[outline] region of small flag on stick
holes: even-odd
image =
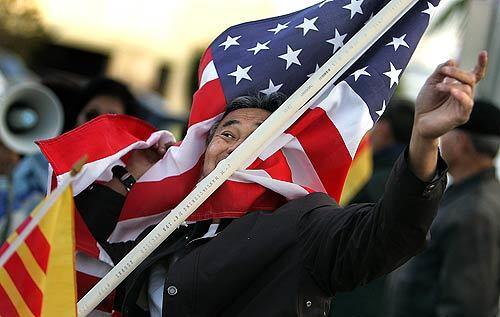
[[[0,248],[0,316],[4,317],[19,316],[76,316],[76,299],[75,266],[74,254],[75,250],[74,227],[74,206],[72,190],[70,184],[73,178],[71,177],[38,205],[32,213],[23,223],[7,240]],[[78,161],[72,172],[73,177],[79,170],[83,163]]]

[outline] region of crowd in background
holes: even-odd
[[[448,165],[452,181],[446,193],[437,217],[429,233],[428,247],[419,255],[395,271],[351,292],[338,293],[333,302],[331,315],[342,317],[364,316],[368,317],[385,316],[496,316],[498,312],[498,299],[500,287],[500,185],[495,175],[494,160],[498,152],[500,141],[500,109],[497,105],[478,100],[468,123],[442,137],[442,154]],[[10,149],[0,142],[0,237],[1,241],[24,220],[47,193],[48,175],[47,162],[41,154],[22,155]],[[52,90],[64,108],[64,133],[102,114],[125,114],[142,117],[138,101],[125,84],[107,77],[94,78],[83,86],[64,78],[53,77],[43,79],[40,83]],[[390,171],[395,161],[408,144],[413,123],[413,104],[407,100],[395,99],[371,131],[374,170],[371,179],[350,203],[376,202],[381,196]]]

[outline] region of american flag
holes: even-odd
[[[205,140],[211,126],[220,119],[228,102],[239,96],[259,93],[268,94],[278,91],[290,96],[301,85],[381,9],[386,1],[376,0],[327,0],[296,12],[282,16],[232,26],[216,38],[204,53],[199,66],[199,88],[194,96],[187,135],[183,141],[170,148],[164,157],[139,179],[127,196],[118,224],[108,240],[113,243],[135,239],[147,226],[157,223],[193,189],[198,179],[205,149]],[[346,175],[362,138],[384,111],[399,82],[400,77],[426,28],[439,0],[420,1],[396,24],[389,30],[336,82],[332,82],[315,97],[311,107],[289,128],[266,148],[258,158],[247,169],[236,171],[188,220],[194,221],[213,218],[239,217],[253,210],[274,209],[287,201],[315,191],[326,192],[338,201]],[[123,156],[133,149],[151,146],[160,139],[168,140],[172,137],[166,132],[156,132],[132,119],[119,116],[107,116],[95,120],[67,134],[40,144],[54,171],[58,184],[66,177],[71,165],[84,153],[90,154],[90,161],[74,184],[75,195],[96,180],[107,180],[111,178],[110,167],[122,163]],[[77,245],[84,253],[105,260],[106,256],[80,223],[83,238],[77,239]],[[67,148],[77,149],[68,153]]]

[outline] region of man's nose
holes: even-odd
[[[232,144],[226,149],[226,151],[228,155],[230,154],[238,147],[241,142],[236,142]]]

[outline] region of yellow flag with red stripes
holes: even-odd
[[[23,316],[76,316],[76,293],[74,249],[75,251],[73,211],[74,205],[70,185],[56,199],[50,208],[41,214],[42,206],[47,203],[47,199],[40,203],[30,216],[10,237],[0,249],[0,317]]]

